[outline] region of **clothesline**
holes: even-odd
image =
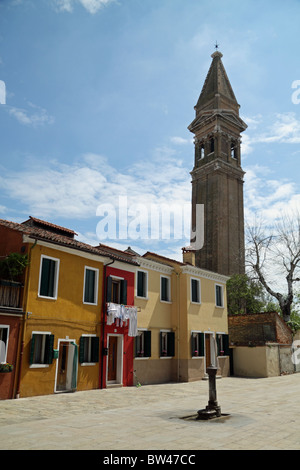
[[[117,305],[122,305],[127,308],[136,308],[137,310],[137,312],[141,312],[141,307],[139,307],[131,305],[119,304],[114,304]],[[107,302],[106,304],[107,306],[111,305],[115,305],[111,302]]]
[[[107,305],[107,324],[112,325],[116,321],[118,326],[123,326],[123,324],[127,325],[127,320],[129,323],[128,336],[133,337],[137,336],[137,307],[133,306],[124,305],[116,304],[109,302]]]

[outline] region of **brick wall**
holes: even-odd
[[[228,317],[229,339],[231,344],[243,346],[246,345],[253,345],[254,346],[263,345],[267,342],[273,342],[283,344],[291,344],[293,340],[292,331],[275,311],[266,313],[239,315],[233,315]]]

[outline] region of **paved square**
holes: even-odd
[[[168,384],[98,390],[0,401],[0,449],[5,450],[174,450],[235,450],[300,449],[300,373],[279,377],[258,379],[238,378],[233,377],[217,379],[217,399],[223,413],[230,415],[225,419],[202,421],[182,418],[194,415],[208,404],[208,381],[201,381],[190,383]]]

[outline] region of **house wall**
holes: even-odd
[[[251,377],[274,377],[283,374],[290,374],[296,372],[292,360],[292,353],[290,345],[281,345],[277,343],[271,344],[272,343],[263,346],[249,347],[244,346],[234,347],[233,350],[234,376]]]
[[[135,304],[141,308],[141,312],[138,312],[138,328],[151,330],[152,349],[150,358],[135,358],[134,362],[137,378],[140,383],[159,383],[173,381],[189,381],[200,380],[205,374],[206,369],[205,358],[201,357],[192,357],[191,339],[192,331],[204,332],[228,334],[226,290],[226,285],[224,281],[203,277],[197,269],[192,268],[192,273],[184,272],[185,268],[174,263],[173,267],[160,267],[152,264],[152,268],[146,269],[146,264],[140,268],[148,271],[148,299],[135,298]],[[175,356],[171,358],[159,358],[159,332],[163,329],[175,331]],[[160,302],[160,279],[161,275],[170,276],[172,284],[171,295],[172,303]],[[199,278],[201,285],[201,304],[191,303],[191,278]],[[216,283],[224,285],[224,308],[216,308],[215,288]],[[218,375],[229,376],[229,357],[221,357],[219,361]]]
[[[29,312],[26,322],[26,332],[24,340],[24,352],[21,379],[21,385],[20,396],[23,397],[48,394],[54,393],[58,359],[54,359],[51,365],[44,367],[31,367],[29,361],[32,332],[36,331],[43,332],[51,332],[54,336],[54,349],[58,348],[60,339],[73,340],[78,346],[80,338],[83,334],[94,334],[100,337],[100,328],[102,301],[102,286],[103,264],[92,255],[73,250],[67,250],[51,247],[42,243],[34,246],[31,252],[31,261],[29,269],[28,294],[25,312]],[[60,259],[57,299],[46,299],[38,296],[41,254]],[[85,265],[99,269],[98,288],[98,300],[97,305],[88,305],[83,303],[84,273]],[[99,387],[99,362],[94,365],[78,365],[78,371],[77,390],[87,390]]]
[[[181,297],[185,304],[181,303],[181,310],[187,312],[187,319],[186,334],[184,338],[184,343],[180,368],[182,380],[192,381],[201,379],[205,375],[206,369],[205,358],[199,357],[192,357],[191,346],[191,336],[193,331],[212,333],[215,338],[216,333],[228,333],[226,287],[226,285],[220,280],[209,279],[199,275],[195,273],[191,274],[182,274],[182,281],[186,295]],[[191,298],[191,278],[200,279],[201,291],[201,304],[192,303]],[[229,376],[229,357],[220,357],[218,363],[219,367],[218,371],[218,375]],[[219,284],[223,286],[224,292],[224,307],[216,307],[215,290],[215,284]]]
[[[233,348],[234,375],[244,377],[268,377],[267,367],[266,348],[265,346],[260,346],[258,347],[237,347]],[[273,366],[272,369],[273,371],[275,366]]]
[[[15,394],[15,387],[18,371],[19,342],[19,339],[23,322],[21,317],[11,316],[6,315],[0,313],[0,325],[9,326],[9,335],[6,362],[13,365],[13,371],[8,373],[0,372],[0,400],[9,399],[14,398]]]
[[[122,373],[122,379],[117,381],[120,385],[129,386],[133,384],[134,376],[133,372],[134,338],[128,336],[128,326],[117,326],[117,324],[105,325],[104,340],[104,348],[108,348],[109,335],[117,335],[122,339],[123,349],[123,355],[118,357],[118,361],[121,361]],[[124,269],[119,269],[112,266],[108,266],[106,272],[106,276],[115,276],[127,280],[127,305],[134,305],[134,287],[135,273]],[[103,357],[103,365],[102,378],[103,388],[107,387],[107,366],[108,356]],[[122,347],[119,343],[118,348]]]
[[[144,299],[135,297],[135,305],[141,309],[138,313],[138,328],[151,330],[151,358],[134,358],[134,368],[136,376],[139,382],[145,384],[165,383],[176,380],[177,370],[177,362],[174,358],[164,357],[160,357],[160,331],[163,330],[175,331],[176,336],[176,324],[175,320],[176,314],[176,275],[172,272],[172,268],[165,266],[164,268],[157,265],[157,269],[149,268],[152,265],[146,263],[140,268],[148,272],[148,298]],[[160,291],[161,275],[170,277],[171,281],[171,302],[165,302],[160,300]],[[175,335],[175,358],[177,354],[177,340]]]

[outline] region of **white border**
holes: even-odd
[[[136,272],[136,277],[135,275],[136,281],[135,285],[136,283],[135,289],[136,287],[135,297],[139,299],[149,300],[148,299],[148,271],[144,270],[145,269],[140,269],[138,268]],[[146,283],[146,295],[145,297],[137,295],[138,289],[138,272],[141,272],[145,274],[146,276],[145,285]]]
[[[42,254],[41,255],[40,264],[39,275],[38,296],[40,298],[56,300],[57,299],[58,287],[59,272],[60,264],[60,259],[49,256]],[[54,283],[54,295],[53,297],[40,295],[41,281],[41,277],[43,260],[44,258],[46,259],[50,259],[56,262],[55,268]]]
[[[216,283],[215,284],[215,304],[216,308],[224,308],[224,285]],[[217,301],[216,288],[217,286],[221,287],[221,298],[222,296],[221,300],[222,305],[217,305]]]
[[[83,304],[88,305],[98,305],[98,295],[99,275],[99,270],[100,269],[89,266],[85,266],[84,269],[83,297]],[[96,272],[95,279],[94,292],[94,296],[95,302],[85,302],[84,299],[85,293],[86,275],[86,271],[88,270],[94,271]]]
[[[201,280],[199,278],[191,277],[190,278],[190,301],[192,304],[199,305],[201,304]],[[198,283],[198,293],[199,301],[196,301],[198,302],[192,300],[192,280],[197,281]]]
[[[168,304],[172,303],[171,298],[171,276],[163,275],[161,273],[160,278],[160,302],[164,303],[168,303]],[[161,279],[163,278],[167,278],[169,280],[168,287],[168,296],[169,300],[163,300],[161,297],[162,293],[161,288]]]

